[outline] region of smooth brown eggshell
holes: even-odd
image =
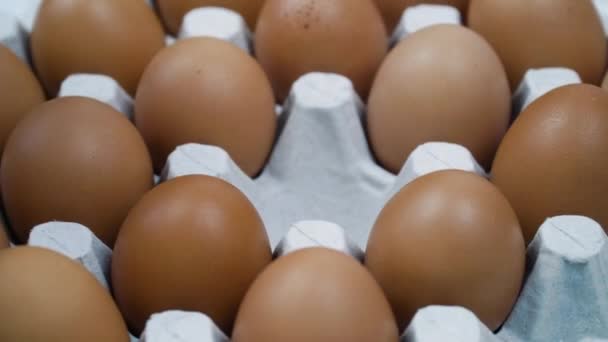
[[[417,179],[400,190],[383,209],[375,223],[368,242],[365,263],[385,291],[401,328],[405,328],[417,310],[429,305],[462,306],[471,310],[492,330],[497,329],[509,314],[518,296],[524,273],[525,248],[521,230],[515,213],[505,197],[487,180],[477,175],[463,171],[450,170],[433,173]]]
[[[7,143],[0,168],[3,199],[11,226],[19,242],[26,242],[30,231],[35,225],[55,220],[81,223],[88,227],[109,246],[113,246],[118,230],[129,210],[144,193],[153,186],[153,177],[151,161],[142,138],[126,117],[109,106],[92,99],[80,97],[65,97],[47,102],[35,108],[17,125]]]
[[[230,9],[240,14],[245,20],[252,31],[255,27],[259,12],[264,3],[264,0],[156,0],[159,11],[170,33],[176,35],[179,31],[184,16],[191,10],[201,7],[222,7]]]
[[[6,141],[19,120],[33,108],[45,100],[43,91],[37,79],[27,65],[10,50],[2,45],[0,45],[0,156],[4,148]]]
[[[36,70],[48,94],[53,97],[58,93],[62,81],[70,75],[76,73],[90,73],[103,74],[113,77],[129,94],[134,94],[142,72],[155,53],[165,46],[163,27],[144,0],[105,0],[101,1],[79,0],[45,0],[40,7],[31,37],[31,51]]]
[[[526,241],[531,242],[540,226],[547,218],[560,215],[584,215],[596,220],[608,231],[608,203],[605,198],[608,191],[608,180],[606,176],[608,171],[608,95],[603,89],[590,85],[572,85],[559,88],[548,93],[534,102],[522,112],[506,135],[498,151],[492,173],[492,180],[508,198],[518,215],[521,223]]]
[[[269,76],[278,99],[281,103],[287,96],[293,83],[301,76],[310,72],[325,72],[341,74],[349,78],[360,96],[365,100],[367,96],[374,76],[387,52],[388,44],[387,34],[380,14],[372,0],[334,0],[330,1],[310,0],[267,0],[260,15],[255,36],[255,46],[257,57]]]
[[[333,250],[318,248],[311,248],[298,251],[282,257],[270,265],[256,280],[247,293],[239,311],[232,340],[233,342],[300,341],[328,342],[333,341],[365,342],[369,341],[386,342],[398,341],[397,327],[388,302],[377,283],[365,268],[351,257]]]
[[[466,15],[469,0],[374,0],[382,15],[389,33],[393,32],[402,17],[405,10],[409,7],[424,4],[428,4],[449,5],[458,9],[463,17]]]
[[[511,112],[511,101],[508,81],[503,67],[498,57],[489,45],[479,35],[468,29],[457,25],[437,25],[414,33],[396,46],[383,63],[374,82],[368,105],[368,130],[371,147],[380,163],[390,171],[397,173],[415,148],[424,143],[438,141],[460,144],[469,149],[481,165],[487,168],[491,165],[496,149],[508,126]]]
[[[64,256],[49,250],[35,247],[17,247],[0,251],[0,272],[4,280],[0,283],[0,340],[4,342],[89,341],[107,342],[105,341],[128,342],[129,338],[126,326],[116,306],[107,290],[82,266]]]
[[[276,117],[271,86],[263,71],[254,59],[233,44],[212,38],[192,38],[177,42],[157,55],[146,70],[136,96],[135,111],[135,121],[151,152],[156,172],[161,171],[169,154],[181,144],[196,143],[218,146],[226,150],[240,168],[251,176],[257,175],[264,166],[273,144],[276,131]]]
[[[264,225],[255,208],[239,190],[220,179],[206,176],[183,176],[161,184],[142,198],[129,214],[119,234],[112,260],[112,283],[116,300],[132,332],[138,336],[151,314],[171,309],[202,312],[208,315],[226,334],[230,335],[239,305],[246,291],[257,275],[271,260],[271,252]]]
[[[584,82],[600,85],[605,70],[607,53],[606,38],[599,17],[591,0],[510,0],[506,1],[496,0],[471,0],[468,15],[468,25],[485,37],[495,49],[505,65],[511,84],[511,89],[515,90],[528,69],[546,67],[567,67],[577,71]]]

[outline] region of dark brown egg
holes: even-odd
[[[496,149],[508,126],[511,104],[509,87],[505,72],[499,58],[488,44],[479,35],[468,29],[457,25],[437,25],[417,32],[398,44],[385,60],[376,77],[369,100],[368,117],[368,129],[371,146],[379,162],[390,171],[398,172],[412,151],[418,146],[426,142],[440,141],[460,144],[468,148],[480,163],[487,168],[491,165]]]
[[[105,0],[101,1],[79,0],[45,0],[40,7],[31,38],[32,55],[37,72],[49,95],[54,97],[58,92],[62,81],[73,73],[96,73],[108,75],[117,80],[130,94],[134,94],[142,72],[155,53],[165,45],[162,26],[149,6],[142,0]]]
[[[275,93],[279,101],[283,101],[287,96],[293,83],[301,76],[310,72],[327,72],[341,74],[351,79],[360,96],[366,100],[374,76],[388,49],[387,34],[380,14],[372,0],[334,0],[330,1],[308,0],[267,0],[259,17],[255,38],[255,47],[258,59],[270,77]]]
[[[406,326],[418,309],[431,305],[449,305],[462,306],[471,310],[491,329],[497,329],[507,317],[518,296],[524,272],[525,250],[521,229],[514,211],[500,191],[487,180],[472,173],[453,170],[433,173],[422,177],[406,186],[390,200],[380,214],[372,230],[366,252],[366,265],[381,285],[388,297],[401,328]]]
[[[375,0],[378,7],[384,18],[385,23],[389,33],[395,29],[401,18],[405,10],[409,7],[422,4],[430,4],[449,5],[455,7],[460,11],[462,16],[466,15],[469,0]]]
[[[495,49],[505,65],[510,81],[512,90],[516,88],[528,69],[544,67],[567,67],[576,70],[584,82],[600,85],[606,65],[607,48],[605,35],[599,17],[591,0],[534,0],[511,0],[507,1],[487,0],[471,0],[468,15],[468,25],[485,37]]]
[[[548,93],[531,104],[517,119],[506,135],[498,151],[492,173],[492,180],[508,198],[517,213],[521,223],[526,241],[530,242],[545,219],[560,215],[581,215],[590,217],[598,221],[608,232],[608,203],[605,199],[608,189],[608,180],[605,175],[608,167],[608,93],[600,88],[590,85],[572,85],[559,88]]]
[[[126,326],[116,306],[107,290],[82,266],[64,256],[46,249],[31,247],[17,247],[0,251],[0,272],[4,280],[0,284],[0,338],[2,342],[72,341],[105,341],[128,342],[129,338]]]
[[[4,223],[1,219],[0,221],[0,249],[8,248],[10,246],[10,242],[6,228]]]
[[[0,156],[4,148],[6,141],[19,120],[31,109],[45,100],[43,91],[38,81],[28,66],[21,60],[10,50],[2,45],[0,45]]]
[[[165,23],[171,34],[176,35],[180,29],[183,17],[191,10],[200,7],[206,7],[208,6],[228,8],[240,14],[245,20],[252,31],[255,28],[258,15],[265,0],[157,0],[157,5]]]
[[[142,138],[126,117],[109,106],[92,99],[77,97],[66,97],[47,102],[35,108],[16,127],[7,143],[0,168],[2,192],[9,220],[19,242],[26,242],[30,231],[35,225],[55,220],[81,223],[89,228],[110,247],[114,244],[118,230],[129,210],[144,193],[152,187],[153,177],[151,161]]]
[[[257,275],[272,260],[268,238],[262,221],[254,207],[238,189],[219,179],[206,176],[186,176],[180,177],[158,186],[142,198],[129,214],[119,234],[112,260],[112,282],[116,300],[132,332],[139,335],[151,314],[171,309],[202,312],[208,315],[226,334],[230,334],[239,305],[246,291]]]
[[[135,121],[151,152],[156,172],[161,171],[169,154],[178,146],[187,143],[200,143],[222,147],[248,175],[255,176],[263,168],[275,138],[276,117],[271,86],[263,71],[253,58],[232,44],[214,38],[193,38],[181,41],[159,53],[146,69],[136,96]]]
[[[397,327],[388,302],[377,283],[364,267],[351,257],[333,250],[318,248],[311,248],[298,251],[282,257],[269,266],[256,280],[247,293],[238,314],[232,341],[237,342],[260,342],[275,341],[306,342],[310,341],[323,342],[337,341],[364,342],[372,341],[383,342],[394,342],[398,340]]]

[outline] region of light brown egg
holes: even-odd
[[[38,74],[48,94],[54,97],[58,92],[62,81],[73,73],[96,73],[108,75],[117,80],[128,93],[134,94],[143,70],[155,53],[165,46],[162,26],[152,10],[143,0],[105,0],[101,1],[79,0],[44,0],[39,10],[31,38],[31,48],[33,60]]]
[[[3,280],[0,285],[0,340],[4,342],[82,341],[117,342],[128,342],[129,338],[126,326],[108,291],[82,266],[64,256],[46,249],[31,247],[18,247],[0,251],[0,270]]]
[[[206,7],[208,6],[228,8],[240,14],[245,20],[251,30],[255,30],[256,22],[261,8],[265,0],[156,0],[160,13],[170,33],[176,35],[180,29],[183,17],[191,10],[200,7]]]
[[[485,37],[495,49],[505,65],[511,84],[511,89],[515,89],[528,69],[544,67],[568,67],[577,71],[584,82],[599,85],[602,79],[606,64],[607,49],[605,35],[599,17],[591,0],[534,0],[511,0],[507,1],[487,0],[471,0],[468,15],[468,25]]]
[[[449,5],[457,8],[463,17],[466,16],[469,0],[375,0],[378,7],[384,18],[385,23],[389,33],[393,32],[400,20],[405,10],[409,7],[422,4],[430,4]]]
[[[232,341],[237,342],[256,342],[277,341],[306,342],[310,341],[323,342],[337,341],[364,342],[372,341],[383,342],[394,342],[398,340],[397,327],[388,302],[377,283],[364,267],[351,257],[333,250],[318,248],[311,248],[298,251],[282,257],[270,265],[256,280],[247,293],[238,314]]]
[[[226,150],[241,169],[251,176],[257,175],[264,166],[275,139],[276,117],[271,86],[263,71],[254,59],[233,44],[212,38],[192,38],[178,42],[159,53],[146,69],[136,96],[135,111],[135,121],[151,152],[155,170],[161,172],[169,154],[180,145],[188,143],[198,143],[219,146]]]
[[[409,184],[390,200],[380,214],[372,230],[367,247],[365,264],[381,285],[388,297],[401,328],[405,328],[417,310],[429,305],[449,305],[462,306],[471,310],[492,330],[497,329],[509,314],[518,296],[524,273],[525,248],[521,230],[515,213],[505,197],[487,180],[477,175],[463,171],[450,170],[433,173],[422,177]]]
[[[550,217],[561,215],[581,215],[590,217],[598,221],[608,232],[608,203],[605,199],[608,189],[608,180],[606,176],[608,165],[608,94],[600,88],[590,85],[572,85],[559,88],[548,93],[531,104],[517,119],[501,143],[492,172],[492,180],[501,190],[512,204],[520,219],[526,241],[531,242],[543,221]]]
[[[6,141],[19,120],[31,109],[45,100],[43,91],[38,81],[28,66],[21,60],[10,50],[2,45],[0,45],[0,156],[4,148]]]
[[[508,126],[511,112],[511,102],[508,81],[500,60],[492,49],[479,35],[468,29],[457,25],[437,25],[417,32],[398,44],[383,63],[374,82],[368,105],[368,130],[371,147],[380,163],[391,172],[398,172],[414,149],[423,143],[440,141],[460,144],[469,149],[481,165],[487,168],[491,165],[496,149]]]
[[[387,34],[380,14],[372,0],[334,0],[330,1],[310,0],[267,0],[259,17],[255,38],[255,46],[257,57],[269,76],[278,99],[281,103],[287,96],[293,83],[301,76],[310,72],[327,72],[341,74],[351,79],[357,92],[365,100],[367,96],[374,76],[388,49]]]
[[[271,252],[264,225],[255,208],[239,190],[220,179],[206,176],[185,176],[163,183],[144,196],[129,214],[119,234],[112,260],[112,283],[116,300],[132,332],[138,336],[151,314],[171,309],[202,312],[208,315],[226,334],[230,334],[239,305],[246,291],[257,275],[271,260]]]
[[[19,242],[26,242],[30,231],[35,225],[55,220],[81,223],[89,228],[109,246],[113,246],[118,230],[129,210],[144,193],[152,187],[153,177],[151,161],[142,138],[126,117],[109,106],[95,100],[79,97],[66,97],[47,102],[35,108],[17,125],[7,143],[0,168],[3,199],[11,226]]]

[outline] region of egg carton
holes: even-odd
[[[245,175],[221,148],[194,144],[181,145],[169,157],[161,178],[165,180],[188,174],[205,174],[221,178],[235,185],[250,199],[263,217],[276,258],[299,248],[322,246],[339,250],[361,261],[369,232],[380,209],[400,188],[419,176],[443,169],[460,169],[487,176],[466,149],[457,145],[438,142],[423,144],[412,153],[398,175],[390,174],[377,165],[368,147],[364,129],[366,119],[363,105],[347,79],[338,75],[314,73],[305,76],[296,82],[286,103],[279,111],[279,138],[267,165],[261,176],[254,180]],[[527,280],[511,316],[496,336],[491,332],[469,311],[463,308],[434,306],[420,310],[403,336],[403,341],[529,341],[580,340],[597,341],[608,336],[608,301],[605,294],[607,287],[605,235],[596,223],[581,217],[560,217],[547,220],[528,249]],[[107,287],[111,253],[86,227],[72,223],[52,222],[35,228],[30,236],[30,243],[59,251],[83,264]],[[202,313],[171,311],[151,316],[142,337],[142,341],[227,341],[226,336]],[[226,20],[239,15],[227,10],[203,8],[186,17],[179,38],[206,35],[231,41],[247,51],[251,49],[250,34],[241,20]],[[62,86],[62,95],[85,95],[104,101],[129,116],[133,113],[133,101],[115,81],[104,75],[72,75]],[[514,99],[515,114],[545,92],[561,85],[578,81],[566,68],[528,71]],[[455,22],[445,9],[429,6],[408,9],[395,34],[404,37],[422,27],[442,22]],[[0,37],[16,37],[15,33],[0,32]],[[217,18],[203,21],[197,18],[207,15]],[[417,20],[418,25],[407,24],[412,16]],[[0,12],[4,9],[6,0],[0,0]]]

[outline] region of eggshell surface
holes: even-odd
[[[219,179],[206,176],[185,176],[176,178],[160,185],[144,196],[129,214],[120,232],[112,259],[112,283],[116,300],[132,332],[138,336],[151,314],[169,310],[199,311],[207,314],[226,334],[230,335],[238,307],[247,289],[257,275],[271,260],[271,251],[263,223],[255,209],[243,194],[231,185]]]
[[[45,100],[43,91],[37,79],[29,67],[10,50],[2,45],[0,45],[0,155],[2,152],[7,139],[19,120],[23,117],[34,107],[41,103]]]
[[[1,220],[0,222],[0,249],[7,248],[10,246],[10,243],[9,239],[5,225]]]
[[[129,210],[144,193],[153,186],[153,177],[151,161],[142,138],[128,119],[108,105],[88,98],[78,97],[65,97],[44,103],[31,111],[16,127],[7,143],[0,168],[0,177],[4,202],[11,227],[19,242],[26,242],[30,231],[35,225],[55,220],[80,223],[88,227],[108,246],[112,247],[118,230]]]
[[[399,22],[405,10],[409,7],[424,4],[448,5],[457,8],[460,12],[462,16],[466,16],[469,0],[375,0],[375,2],[383,16],[385,23],[389,33],[393,32],[393,31]]]
[[[334,0],[330,1],[308,0],[267,0],[263,8],[259,18],[255,36],[255,48],[257,57],[270,79],[279,102],[285,100],[293,83],[301,76],[310,72],[329,72],[344,75],[352,81],[356,90],[363,99],[367,98],[373,78],[388,49],[388,39],[381,15],[371,0]]]
[[[560,215],[580,215],[592,218],[608,230],[608,203],[605,198],[608,191],[608,181],[606,177],[608,169],[608,94],[605,90],[591,85],[570,85],[553,90],[532,103],[517,119],[506,135],[498,151],[492,174],[492,180],[501,190],[512,204],[520,219],[526,241],[530,242],[545,219]]]
[[[310,248],[291,253],[280,258],[269,266],[256,280],[248,292],[239,311],[232,340],[236,342],[281,341],[354,341],[389,341],[393,342],[398,340],[397,328],[388,303],[378,285],[364,267],[351,257],[333,250],[318,248]]]
[[[146,69],[135,99],[135,121],[151,152],[156,172],[161,171],[169,154],[180,145],[188,143],[198,143],[218,146],[226,150],[241,169],[251,176],[258,174],[265,164],[275,138],[276,120],[272,90],[269,82],[263,71],[254,59],[232,44],[214,38],[193,38],[180,41],[159,53]]]
[[[479,35],[468,29],[457,25],[436,25],[417,32],[398,44],[387,57],[380,69],[374,83],[369,100],[367,121],[370,144],[379,163],[394,173],[399,171],[412,151],[419,145],[429,142],[443,142],[456,143],[468,148],[482,166],[489,168],[499,143],[507,129],[511,113],[511,100],[507,78],[503,67],[498,57],[489,45]]]
[[[58,93],[62,81],[70,75],[76,73],[96,73],[114,77],[127,92],[133,95],[145,67],[151,59],[165,44],[162,26],[145,1],[133,0],[105,0],[101,1],[79,0],[45,0],[40,7],[31,37],[31,48],[33,60],[38,74],[48,94],[52,97]]]
[[[129,338],[126,326],[117,308],[108,292],[85,268],[73,261],[57,253],[45,249],[33,247],[18,247],[0,251],[0,272],[5,280],[0,283],[0,340],[6,342],[63,341],[67,342],[88,341],[105,341],[128,342]]]
[[[429,305],[461,306],[470,310],[492,330],[497,329],[509,314],[518,296],[524,273],[525,248],[521,230],[514,211],[506,199],[495,186],[480,176],[463,171],[450,170],[437,172],[421,177],[401,189],[384,208],[375,223],[368,242],[365,264],[385,291],[401,328],[405,328],[417,310]]]
[[[497,52],[506,67],[512,90],[516,88],[528,69],[546,67],[567,67],[576,71],[585,83],[600,84],[605,70],[607,51],[606,40],[600,19],[591,0],[572,1],[568,0],[511,0],[507,1],[495,0],[471,0],[468,15],[468,25],[487,39]]]
[[[183,18],[190,10],[201,7],[221,7],[230,9],[240,14],[245,20],[251,30],[254,30],[260,10],[264,3],[264,0],[157,0],[156,2],[160,13],[170,33],[176,35],[180,29]]]

